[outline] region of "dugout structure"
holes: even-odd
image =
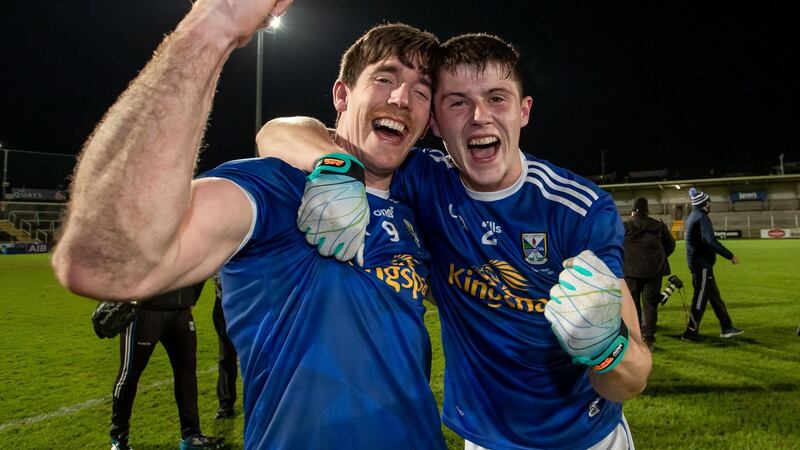
[[[0,195],[0,243],[3,247],[4,253],[33,252],[39,253],[51,246],[61,224],[67,200],[67,186],[77,158],[73,155],[5,149],[0,149],[0,167],[2,171],[2,195]]]

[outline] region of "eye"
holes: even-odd
[[[450,103],[450,107],[454,108],[466,106],[466,102],[464,100],[458,99],[460,100],[455,100]]]
[[[430,95],[428,91],[420,89],[418,89],[414,91],[414,92],[420,100],[425,101],[429,101],[430,99]]]
[[[505,101],[505,97],[504,97],[500,95],[494,95],[489,98],[491,103],[497,103]]]

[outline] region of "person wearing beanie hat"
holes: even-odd
[[[717,254],[738,264],[740,260],[715,238],[713,226],[708,216],[711,206],[709,195],[692,187],[689,191],[689,195],[693,208],[685,224],[685,236],[688,266],[692,274],[693,294],[689,322],[681,339],[691,341],[700,341],[699,326],[707,305],[710,303],[719,321],[721,329],[720,337],[728,338],[744,333],[741,329],[734,327],[725,303],[721,297],[713,272]]]
[[[671,273],[668,258],[675,249],[675,241],[667,226],[661,221],[648,216],[648,200],[642,196],[635,200],[631,217],[624,222],[625,233],[624,244],[623,270],[626,283],[631,292],[641,324],[642,339],[652,350],[655,340],[658,308],[663,277]]]
[[[692,206],[702,206],[709,201],[709,196],[705,192],[699,191],[694,187],[689,189],[689,194]]]

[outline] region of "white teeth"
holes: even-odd
[[[467,144],[471,146],[482,145],[487,145],[492,144],[499,141],[498,137],[492,136],[486,136],[486,137],[470,139]]]
[[[399,122],[386,118],[382,118],[374,121],[374,126],[381,126],[386,127],[401,133],[405,132],[405,125]]]

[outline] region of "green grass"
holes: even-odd
[[[730,340],[718,339],[719,325],[710,307],[700,327],[707,340],[699,345],[678,340],[687,320],[678,292],[660,312],[653,371],[645,393],[625,404],[625,411],[638,449],[800,449],[800,338],[795,334],[800,318],[800,276],[795,272],[800,252],[800,240],[770,241],[730,241],[725,242],[743,261],[738,267],[720,259],[716,267],[717,280],[735,325],[745,330],[745,334]],[[111,386],[117,373],[118,341],[95,338],[89,319],[95,303],[72,295],[58,285],[44,255],[0,256],[0,449],[99,448],[108,445]],[[176,448],[179,433],[169,365],[164,349],[158,348],[142,378],[132,418],[132,442],[137,450]],[[242,415],[231,421],[214,421],[217,340],[211,320],[213,289],[209,281],[194,312],[198,333],[198,374],[201,420],[204,433],[223,436],[237,448],[242,448]],[[435,310],[426,316],[434,347],[432,388],[441,401],[443,360]],[[674,271],[686,282],[686,304],[690,301],[691,287],[682,242],[671,259]],[[445,433],[450,449],[463,449],[462,440],[447,429]]]
[[[680,296],[677,292],[660,311],[656,346],[653,356],[653,370],[644,394],[625,403],[625,414],[631,427],[638,449],[800,449],[800,337],[796,333],[800,318],[800,297],[797,292],[800,280],[797,270],[800,263],[800,240],[729,240],[724,243],[741,259],[742,264],[736,266],[718,257],[715,273],[721,293],[736,326],[745,330],[745,334],[729,340],[719,339],[719,323],[709,305],[701,323],[701,332],[707,339],[702,343],[690,343],[678,340],[688,320]],[[686,284],[686,305],[691,301],[691,277],[686,267],[685,248],[681,241],[671,260],[672,269]]]

